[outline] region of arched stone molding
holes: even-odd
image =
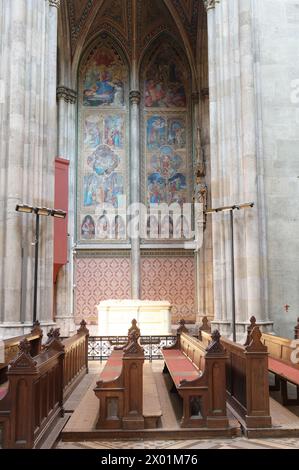
[[[188,38],[184,27],[178,14],[171,1],[172,0],[163,0],[168,9],[180,33],[188,59],[191,68],[192,76],[192,91],[196,91],[198,88],[198,83],[196,69],[196,64],[194,60],[194,55]]]

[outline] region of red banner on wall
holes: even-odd
[[[54,282],[55,282],[60,268],[67,263],[68,259],[68,216],[64,219],[54,218]],[[68,181],[69,161],[58,157],[55,160],[55,209],[60,209],[68,212]]]

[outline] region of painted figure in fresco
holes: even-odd
[[[112,238],[117,239],[125,239],[126,237],[126,230],[125,223],[123,219],[120,215],[116,215],[118,216],[115,216],[112,228]]]
[[[150,162],[153,173],[148,175],[148,195],[149,203],[160,203],[165,202],[169,204],[176,202],[180,204],[180,205],[186,202],[186,198],[185,191],[187,187],[186,180],[186,176],[181,172],[179,172],[180,167],[182,166],[183,160],[181,156],[173,152],[173,148],[167,145],[160,147],[158,156],[157,154],[152,155]]]
[[[87,215],[83,220],[81,227],[81,234],[82,238],[87,240],[94,239],[95,237],[95,226],[93,218],[89,215]]]
[[[165,179],[158,173],[152,173],[152,174],[148,176],[148,183],[149,199],[149,203],[151,204],[155,204],[165,202]]]
[[[159,226],[157,217],[152,215],[153,216],[149,216],[147,220],[147,238],[156,239],[160,238],[159,237]]]
[[[104,202],[109,204],[116,208],[118,207],[118,197],[124,194],[124,180],[122,175],[116,172],[113,172],[110,176],[106,178],[104,185]]]
[[[84,146],[89,148],[94,149],[101,144],[101,135],[99,125],[99,121],[98,117],[94,117],[88,116],[88,117],[85,122],[84,135]]]
[[[88,165],[92,167],[93,171],[98,175],[109,175],[118,167],[119,163],[119,157],[109,146],[105,145],[100,145],[93,153],[93,154],[88,157],[87,161]]]
[[[96,204],[97,198],[98,184],[98,180],[96,176],[94,175],[87,175],[89,176],[84,176],[84,206],[86,207],[91,206]]]
[[[171,216],[165,216],[161,221],[161,238],[166,239],[168,239],[173,238],[173,220]]]
[[[183,82],[183,76],[176,62],[172,58],[172,52],[167,45],[163,50],[158,53],[146,72],[145,87],[145,107],[186,107],[186,97],[185,88]]]
[[[182,215],[181,216],[177,221],[174,228],[174,237],[180,239],[186,239],[190,238],[190,227],[186,217]]]
[[[148,118],[147,127],[147,144],[149,149],[155,148],[159,147],[165,143],[166,135],[165,137],[166,130],[166,126],[165,119],[159,116],[154,116],[149,119]]]
[[[109,238],[109,234],[110,226],[108,218],[105,214],[105,213],[99,217],[97,222],[96,229],[97,238],[100,239],[105,239]]]
[[[103,46],[95,52],[95,53],[89,64],[85,77],[83,95],[83,104],[86,106],[122,106],[124,103],[124,83],[127,78],[127,72],[125,67],[115,51],[108,47]]]
[[[117,115],[113,115],[115,116],[107,116],[105,119],[105,143],[111,147],[119,148],[123,148],[123,118]]]
[[[170,121],[168,129],[168,142],[170,145],[174,145],[179,148],[184,148],[186,144],[185,133],[184,125],[182,121],[180,120],[172,120],[174,121]]]

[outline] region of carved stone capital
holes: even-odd
[[[211,10],[209,9],[214,9],[217,3],[220,3],[220,0],[203,0],[206,11]]]
[[[68,103],[75,104],[77,99],[77,93],[76,91],[64,86],[58,86],[57,89],[56,95],[58,100],[62,99],[66,102]]]
[[[49,6],[56,7],[58,10],[59,6],[60,8],[61,0],[48,0],[49,4]]]
[[[130,103],[133,104],[140,104],[141,94],[138,90],[131,90],[129,94]]]

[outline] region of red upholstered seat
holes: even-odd
[[[5,396],[8,390],[8,381],[4,383],[5,384],[0,385],[0,400]]]
[[[163,350],[163,356],[172,379],[176,386],[178,386],[182,380],[190,381],[194,380],[202,375],[200,371],[196,367],[180,350]]]
[[[281,376],[281,377],[285,377],[286,379],[295,384],[299,385],[299,369],[297,369],[283,362],[273,358],[269,357],[268,360],[268,369],[273,372]]]
[[[123,351],[121,350],[114,350],[111,355],[108,359],[106,364],[100,375],[99,380],[101,380],[105,382],[113,380],[120,376],[122,369],[122,363]]]

